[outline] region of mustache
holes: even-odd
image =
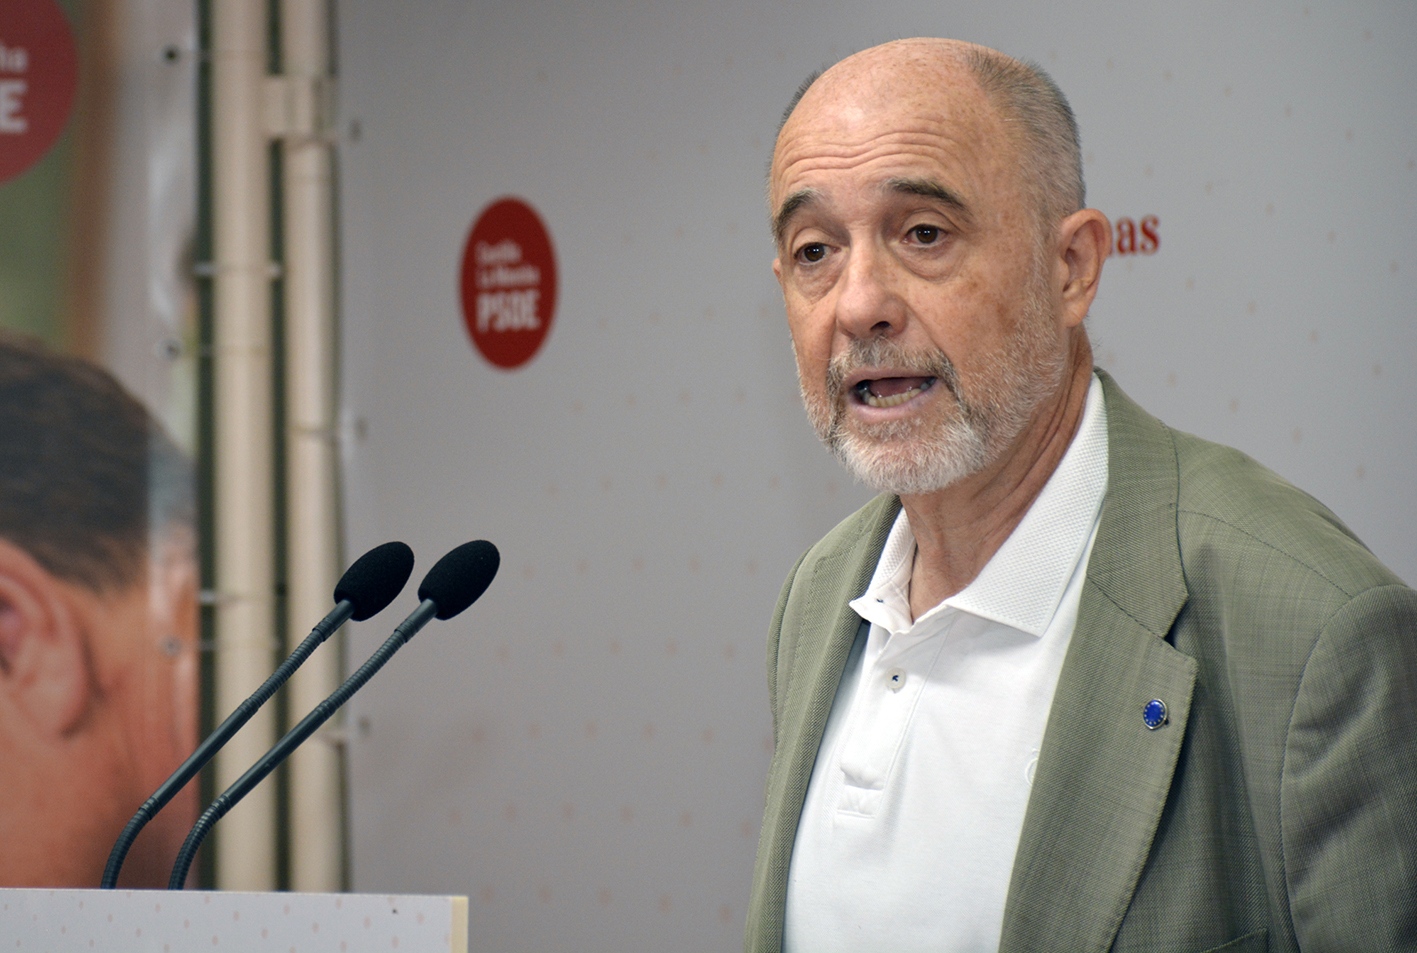
[[[830,359],[826,381],[828,396],[835,403],[844,399],[844,380],[860,369],[884,366],[910,369],[915,375],[935,378],[949,390],[956,400],[963,403],[958,384],[958,374],[954,364],[943,351],[936,348],[914,348],[906,347],[893,340],[878,337],[865,340],[855,339],[850,342],[847,350]]]

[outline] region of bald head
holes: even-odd
[[[1010,156],[1040,224],[1052,224],[1084,206],[1085,197],[1078,132],[1074,115],[1061,90],[1041,68],[979,45],[949,39],[917,38],[895,41],[862,51],[805,80],[783,113],[772,169],[777,173],[783,134],[824,121],[848,122],[861,119],[871,111],[891,108],[938,115],[968,104],[977,110],[984,105],[995,114],[996,129],[1008,144]],[[770,199],[775,230],[782,210],[769,182]]]

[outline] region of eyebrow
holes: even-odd
[[[820,196],[816,189],[804,188],[792,193],[785,199],[772,219],[771,225],[773,237],[776,244],[781,245],[788,222],[795,213],[804,207],[816,201]]]
[[[901,194],[919,196],[936,200],[956,212],[967,217],[970,211],[963,199],[940,183],[929,179],[896,178],[885,181],[885,190]]]
[[[971,212],[961,197],[941,184],[931,179],[893,178],[883,183],[883,190],[897,194],[919,196],[939,202],[967,219]],[[785,199],[772,219],[772,233],[776,244],[781,245],[789,220],[800,210],[816,202],[821,194],[813,188],[805,188],[792,193]]]

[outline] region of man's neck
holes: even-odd
[[[914,619],[970,584],[1022,520],[1069,448],[1082,419],[1092,375],[1091,353],[1085,342],[1072,354],[1071,368],[1054,399],[1041,407],[1029,424],[996,463],[977,474],[934,493],[901,498],[917,545],[911,577],[910,608]]]

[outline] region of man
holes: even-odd
[[[1136,406],[1093,362],[1084,323],[1111,240],[1107,219],[1084,205],[1076,127],[1065,99],[1042,72],[969,43],[915,38],[852,55],[807,85],[779,131],[768,184],[777,260],[807,413],[819,434],[856,476],[883,493],[809,550],[787,578],[769,636],[768,677],[776,743],[748,922],[747,949],[1092,951],[1417,949],[1417,595],[1381,566],[1330,512],[1239,453],[1170,430]]]
[[[0,886],[98,887],[110,848],[128,818],[195,746],[197,589],[191,475],[184,458],[143,408],[104,371],[75,358],[54,355],[27,341],[0,335]],[[123,885],[162,887],[182,839],[195,816],[195,790],[187,790],[143,832],[124,867]]]

